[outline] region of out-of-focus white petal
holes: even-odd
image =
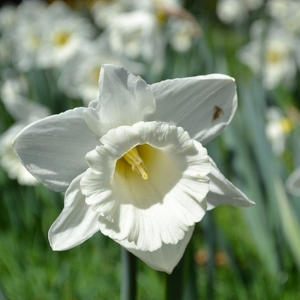
[[[10,127],[0,138],[0,148],[1,164],[3,168],[8,174],[9,178],[17,180],[19,184],[24,185],[34,185],[39,183],[37,179],[30,174],[27,170],[22,164],[15,153],[12,146],[12,142],[15,136],[24,128],[26,124],[20,123],[16,123]]]
[[[201,220],[205,213],[206,209],[205,197],[209,190],[209,182],[207,176],[210,170],[210,164],[206,150],[198,142],[191,140],[188,134],[181,128],[164,123],[150,122],[140,122],[130,126],[123,126],[113,129],[100,139],[104,146],[99,146],[87,155],[87,159],[91,168],[84,175],[81,182],[82,193],[86,196],[86,201],[99,215],[100,229],[102,233],[117,241],[126,239],[130,242],[134,242],[138,249],[145,251],[154,251],[160,248],[164,244],[176,244],[183,239],[189,228]],[[148,179],[143,179],[141,175],[133,171],[133,167],[121,157],[134,147],[138,150],[140,157],[143,161],[144,167],[148,175]]]
[[[9,78],[5,80],[0,90],[1,99],[6,109],[11,116],[17,121],[27,122],[36,120],[50,115],[50,110],[46,107],[38,103],[31,101],[23,95],[28,95],[28,86],[25,78],[20,76],[15,78]]]
[[[97,107],[94,110],[91,106],[85,110],[84,115],[86,122],[95,133],[99,136],[101,136],[111,129],[124,125],[132,125],[137,122],[144,120],[146,116],[153,112],[155,109],[155,102],[152,94],[146,82],[138,76],[135,76],[124,68],[114,65],[104,64],[101,69],[99,83],[100,95]]]
[[[184,253],[186,247],[191,237],[194,230],[194,226],[189,228],[189,229],[185,234],[184,238],[175,245],[169,244],[163,244],[162,247],[157,250],[152,252],[148,251],[142,251],[138,249],[134,243],[127,240],[116,241],[125,248],[143,261],[152,268],[159,271],[163,271],[169,274],[171,273],[182,257]]]
[[[297,196],[300,196],[300,168],[297,168],[288,178],[286,182],[286,185],[288,192]]]
[[[156,111],[148,119],[171,123],[177,126],[181,126],[190,134],[191,138],[195,139],[205,144],[222,132],[232,119],[237,106],[236,88],[234,79],[226,75],[212,74],[213,75],[191,77],[187,78],[168,80],[153,84],[150,87],[156,101]]]
[[[234,23],[234,22],[238,23],[248,18],[248,13],[247,8],[244,2],[245,1],[235,0],[219,0],[217,3],[216,11],[217,15],[222,22],[227,23]]]
[[[207,175],[210,179],[210,190],[206,198],[207,204],[207,209],[210,210],[214,208],[219,205],[227,205],[249,207],[255,203],[250,200],[237,188],[233,184],[227,180],[217,167],[214,161],[210,157],[211,164],[212,166],[210,174]]]
[[[80,181],[83,175],[81,174],[73,180],[66,192],[63,210],[51,227],[48,235],[51,246],[54,250],[66,250],[74,247],[80,244],[89,238],[99,230],[97,219],[97,214],[85,202],[85,196],[82,195],[80,188]]]
[[[4,103],[7,110],[11,115],[14,119],[22,121],[33,121],[46,117],[50,115],[50,110],[46,107],[38,103],[35,103],[24,97],[19,95],[15,95],[9,99],[11,100],[9,101],[5,101]]]
[[[278,107],[272,106],[267,109],[266,114],[266,118],[267,122],[265,128],[266,135],[270,142],[273,150],[275,154],[279,156],[284,152],[287,138],[291,131],[293,127],[292,121],[284,116],[283,111]]]
[[[89,129],[83,119],[82,114],[84,108],[77,108],[57,115],[51,116],[33,123],[26,127],[18,134],[13,143],[14,148],[18,156],[27,169],[39,180],[48,187],[56,191],[65,191],[74,178],[86,170],[88,166],[85,160],[86,153],[95,148],[99,143],[98,137]]]

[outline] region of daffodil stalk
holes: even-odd
[[[185,255],[184,255],[176,266],[171,274],[167,274],[166,283],[166,289],[165,300],[170,300],[175,299],[182,300],[184,292],[185,272]]]
[[[136,279],[137,271],[136,257],[124,248],[121,249],[122,265],[122,272],[121,293],[121,300],[134,300],[136,299],[137,291],[137,277]]]

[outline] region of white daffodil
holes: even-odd
[[[168,80],[150,85],[123,68],[112,65],[102,65],[99,83],[100,93],[99,100],[90,103],[88,108],[81,107],[37,121],[23,130],[14,140],[14,147],[17,154],[29,171],[45,185],[56,191],[65,192],[65,205],[63,211],[51,227],[49,233],[50,244],[54,250],[66,250],[82,243],[99,230],[133,253],[153,268],[170,273],[179,261],[192,235],[195,223],[199,222],[205,214],[206,210],[222,204],[241,206],[249,206],[253,204],[245,195],[225,179],[200,143],[205,144],[223,131],[233,116],[237,103],[234,79],[224,75],[212,75]]]
[[[238,54],[240,61],[250,67],[255,74],[262,73],[263,83],[267,89],[271,89],[282,83],[288,86],[292,86],[294,82],[297,66],[296,56],[297,46],[298,45],[289,33],[279,27],[274,23],[271,24],[267,30],[266,25],[268,25],[260,20],[253,23],[251,30],[251,42],[240,49]]]
[[[44,21],[43,19],[44,26],[42,43],[39,51],[37,60],[40,67],[44,67],[46,68],[55,66],[58,67],[62,67],[76,52],[83,44],[92,39],[94,35],[94,29],[90,23],[85,19],[80,17],[65,4],[59,1],[56,1],[50,5],[46,11]]]
[[[25,1],[18,6],[16,10],[16,24],[14,28],[11,33],[14,42],[13,51],[13,59],[14,63],[19,70],[23,71],[27,71],[36,66],[36,61],[39,50],[42,43],[42,39],[44,26],[43,27],[42,21],[47,7],[45,3],[40,1]]]
[[[110,46],[112,50],[117,56],[126,58],[129,60],[139,61],[150,64],[155,71],[160,71],[164,64],[164,54],[165,44],[158,20],[155,14],[151,12],[140,10],[124,13],[123,13],[110,22],[106,30]]]
[[[218,0],[216,10],[217,16],[218,14],[219,19],[225,23],[234,23],[234,22],[238,23],[243,21],[248,18],[250,10],[251,11],[257,9],[263,4],[263,0]]]
[[[128,67],[131,71],[137,72],[137,74],[141,74],[143,70],[143,65],[135,62],[129,62],[124,59],[120,59],[114,55],[108,46],[108,42],[105,35],[103,35],[95,41],[83,45],[80,49],[66,65],[63,70],[58,83],[61,90],[69,96],[76,98],[81,98],[86,106],[92,101],[98,99],[99,93],[98,80],[102,64],[106,63],[115,64],[121,64]]]
[[[124,2],[125,1],[115,0],[111,0],[109,1],[105,0],[102,0],[94,2],[91,8],[91,13],[96,24],[101,28],[106,28],[110,22],[114,19],[118,17],[118,15],[126,11],[126,6]]]
[[[196,29],[200,30],[194,26],[194,25],[190,20],[175,18],[170,18],[168,25],[169,25],[169,33],[170,43],[172,47],[175,51],[182,52],[184,52],[190,49],[193,43],[195,35],[196,36],[200,34],[200,31],[199,34],[198,34]]]
[[[266,118],[267,121],[266,126],[266,135],[271,143],[273,151],[276,155],[280,155],[284,152],[287,138],[291,131],[293,126],[291,120],[284,116],[283,111],[277,107],[271,107],[267,109]]]
[[[300,31],[300,24],[299,20],[300,16],[300,4],[298,0],[288,0],[290,1],[282,0],[269,0],[266,7],[267,11],[271,17],[275,19],[278,22],[288,31],[298,35],[299,37]]]

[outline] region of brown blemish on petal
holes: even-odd
[[[216,106],[214,106],[214,111],[212,119],[212,121],[214,121],[220,117],[220,116],[224,114],[224,112],[220,107]]]

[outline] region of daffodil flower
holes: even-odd
[[[207,210],[222,204],[241,206],[249,206],[253,204],[245,195],[231,184],[220,172],[201,143],[205,144],[222,132],[233,116],[237,103],[234,79],[224,75],[212,75],[168,80],[150,85],[124,68],[112,65],[103,65],[100,74],[99,84],[100,92],[99,101],[92,101],[88,108],[81,107],[38,121],[24,129],[14,140],[14,147],[19,157],[30,172],[46,186],[56,191],[65,192],[64,209],[51,227],[49,233],[50,244],[54,250],[65,250],[76,246],[88,239],[99,230],[134,254],[155,269],[171,273],[183,254],[193,232],[195,224],[201,220]]]
[[[283,154],[286,146],[287,139],[293,128],[293,123],[289,118],[285,117],[283,111],[278,107],[272,106],[267,109],[266,114],[266,120],[267,120],[265,128],[266,135],[270,142],[274,153],[279,156]]]

